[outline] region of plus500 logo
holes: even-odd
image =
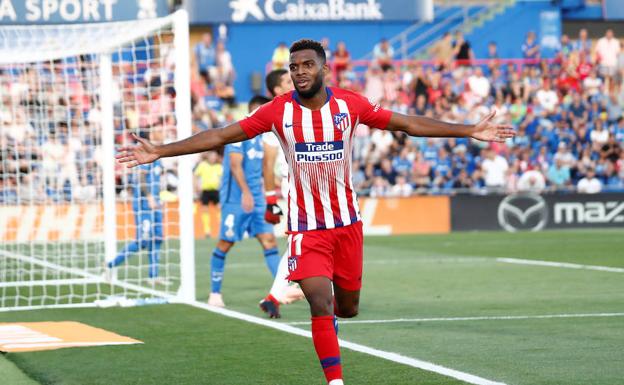
[[[295,144],[295,157],[297,162],[304,163],[325,162],[329,162],[341,160],[344,158],[343,143],[342,141],[335,141],[331,142],[298,143]]]

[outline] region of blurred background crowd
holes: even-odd
[[[529,31],[522,46],[523,59],[500,58],[496,41],[489,42],[487,57],[476,57],[462,33],[446,34],[431,47],[428,60],[399,60],[385,39],[374,45],[372,61],[352,61],[347,44],[323,39],[330,67],[329,84],[360,92],[372,101],[394,111],[427,116],[457,123],[477,123],[494,108],[497,122],[510,122],[519,134],[505,143],[490,145],[466,139],[412,138],[360,125],[355,134],[353,180],[358,192],[372,196],[408,196],[412,194],[444,194],[468,192],[569,191],[592,193],[603,191],[624,191],[624,87],[624,51],[620,40],[608,29],[600,39],[590,39],[584,29],[574,36],[561,35],[560,49],[554,58],[542,59],[536,34]],[[88,201],[97,198],[101,165],[99,88],[96,61],[88,55],[31,66],[0,67],[0,120],[3,126],[0,135],[0,199],[4,202],[52,200]],[[129,143],[131,131],[160,143],[176,140],[173,76],[176,61],[170,34],[164,34],[142,47],[132,47],[133,53],[119,52],[114,64],[112,89],[117,144]],[[208,130],[233,122],[243,115],[246,101],[237,100],[233,84],[236,74],[226,42],[206,33],[191,49],[191,76],[193,131]],[[177,183],[175,160],[165,160],[164,198],[174,200]],[[288,45],[279,43],[265,70],[287,67]],[[119,194],[127,194],[122,169],[117,169]],[[208,157],[196,157],[196,163],[207,162]],[[218,156],[210,161],[220,163]]]

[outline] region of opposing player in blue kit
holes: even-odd
[[[273,277],[275,277],[280,259],[277,244],[272,225],[266,222],[264,218],[266,205],[263,186],[263,142],[260,136],[243,142],[229,144],[225,146],[223,165],[223,177],[220,190],[221,214],[221,223],[219,239],[211,258],[211,293],[207,304],[220,307],[225,306],[222,298],[221,291],[226,255],[234,244],[243,239],[245,232],[251,237],[255,236],[262,246],[266,263]],[[249,112],[271,100],[261,96],[254,96],[249,103]]]
[[[111,269],[125,262],[128,257],[142,249],[146,249],[149,254],[149,264],[148,275],[153,283],[167,284],[168,282],[158,278],[158,266],[163,237],[163,218],[162,205],[159,197],[161,188],[162,162],[159,160],[153,163],[141,165],[130,173],[128,182],[132,188],[132,207],[134,215],[136,230],[135,240],[128,243],[119,253],[114,260],[107,262],[107,268]]]

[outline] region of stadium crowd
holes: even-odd
[[[354,151],[354,184],[360,192],[374,196],[407,196],[414,193],[444,193],[473,191],[576,191],[590,193],[602,191],[624,191],[624,117],[621,109],[624,104],[624,52],[619,41],[609,29],[602,38],[592,41],[583,28],[575,41],[563,34],[560,48],[555,58],[541,59],[536,33],[529,32],[521,48],[524,58],[519,60],[504,60],[498,57],[496,42],[490,42],[486,59],[476,59],[469,43],[460,32],[445,35],[431,48],[429,61],[395,61],[393,47],[384,39],[374,46],[372,62],[353,62],[344,42],[339,42],[332,52],[328,39],[322,39],[332,69],[331,82],[335,85],[362,93],[373,102],[399,112],[417,114],[458,123],[476,123],[495,108],[498,122],[511,122],[519,134],[507,143],[489,145],[465,139],[408,138],[403,135],[360,126],[355,134]],[[284,68],[287,46],[280,42],[271,59],[272,68]],[[232,117],[225,114],[223,120],[230,121]]]
[[[98,57],[90,55],[81,55],[30,65],[0,65],[0,203],[43,203],[47,201],[68,201],[85,202],[98,200],[101,195],[101,180],[103,156],[101,142],[101,113]],[[175,53],[172,47],[172,35],[164,33],[154,38],[153,44],[158,47],[158,54],[143,43],[127,47],[117,52],[112,68],[114,81],[108,85],[113,102],[115,141],[119,145],[130,140],[130,132],[143,136],[153,135],[152,139],[159,141],[175,140],[176,136],[174,105],[173,73],[175,66]],[[175,188],[176,165],[175,160],[163,162],[170,190]],[[120,166],[116,165],[117,192],[127,197],[128,192],[124,180],[127,175]]]
[[[333,51],[328,39],[322,39],[332,70],[330,83],[359,92],[386,108],[405,113],[418,114],[459,123],[476,123],[494,107],[497,121],[510,121],[519,134],[507,143],[489,145],[464,139],[436,139],[414,138],[361,126],[355,132],[353,178],[357,191],[374,196],[405,196],[415,193],[448,193],[462,191],[575,190],[581,192],[624,191],[624,86],[624,52],[619,41],[609,29],[602,38],[592,41],[582,29],[577,39],[562,35],[560,50],[554,59],[541,59],[536,35],[529,32],[522,48],[524,60],[505,60],[498,57],[496,42],[489,43],[487,58],[476,58],[469,43],[461,33],[447,34],[432,47],[428,61],[395,61],[393,47],[384,39],[373,47],[373,60],[366,62],[353,61],[344,42],[339,42]],[[7,202],[53,199],[87,201],[98,196],[101,158],[98,87],[95,83],[97,67],[90,56],[80,56],[70,60],[47,62],[38,67],[0,67],[1,108],[0,159],[2,175],[0,179],[0,200]],[[114,82],[111,86],[114,102],[116,143],[128,142],[130,131],[164,142],[175,140],[173,71],[175,67],[175,56],[170,36],[163,35],[157,45],[160,51],[152,60],[137,61],[118,60],[113,67]],[[233,84],[236,74],[225,42],[207,33],[192,49],[193,79],[191,84],[194,131],[222,126],[236,119],[237,103]],[[176,178],[176,160],[165,160],[165,193],[175,200]],[[280,43],[271,59],[273,67],[284,67],[285,45]],[[117,168],[118,192],[125,195],[122,170]]]

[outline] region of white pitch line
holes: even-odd
[[[441,322],[464,321],[511,320],[542,319],[565,318],[581,318],[604,317],[624,317],[624,313],[589,313],[585,314],[559,314],[537,315],[503,316],[487,316],[465,317],[455,317],[421,318],[410,318],[372,320],[341,320],[339,324],[372,324],[395,323],[428,322]],[[310,321],[299,321],[297,322],[288,322],[287,325],[310,325]]]
[[[568,263],[547,261],[535,260],[520,259],[514,258],[497,258],[496,260],[499,262],[515,264],[530,265],[556,267],[573,269],[592,270],[610,272],[620,273],[624,273],[624,268],[611,267],[603,266]]]
[[[339,339],[340,346],[347,349],[370,355],[387,360],[447,376],[472,384],[479,385],[507,385],[504,383],[494,381],[425,361],[405,356],[396,353],[376,349],[362,345]],[[311,338],[311,332],[283,323],[277,322],[235,311],[227,309],[210,306],[196,301],[189,304],[195,307],[233,318],[282,331],[288,333]]]

